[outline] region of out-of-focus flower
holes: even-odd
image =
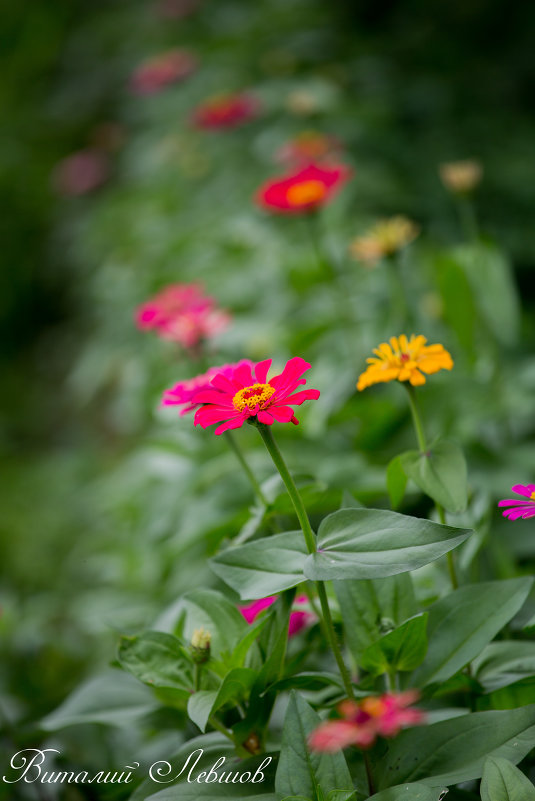
[[[355,238],[351,243],[349,249],[352,256],[368,266],[373,266],[381,259],[397,252],[407,245],[417,237],[420,230],[418,226],[405,216],[399,215],[378,221],[365,235]]]
[[[202,285],[195,283],[170,285],[139,307],[136,312],[137,327],[143,330],[155,330],[161,338],[179,343],[185,348],[195,348],[200,342],[214,337],[228,326],[230,318],[227,313],[217,308],[215,300],[211,297],[204,295]]]
[[[299,424],[291,405],[301,405],[305,400],[318,398],[320,394],[319,390],[311,389],[295,392],[298,386],[307,382],[300,376],[312,366],[300,357],[294,357],[288,361],[282,373],[267,381],[267,377],[272,360],[270,359],[257,363],[252,370],[249,365],[241,365],[235,369],[229,378],[219,373],[211,381],[211,389],[200,392],[195,398],[195,402],[204,404],[196,411],[194,423],[204,428],[217,423],[221,423],[215,431],[216,436],[227,430],[239,428],[251,418],[255,418],[261,424],[272,425],[275,421]]]
[[[52,175],[52,182],[55,188],[60,194],[68,196],[76,196],[86,194],[94,190],[106,182],[110,174],[109,158],[103,153],[96,149],[87,148],[76,152],[67,157],[57,164]]]
[[[193,124],[197,127],[203,129],[227,129],[236,127],[249,121],[258,116],[260,109],[260,101],[250,93],[244,92],[238,93],[225,93],[208,98],[193,111]]]
[[[410,341],[405,334],[398,337],[391,337],[389,343],[382,343],[373,351],[377,358],[367,358],[368,368],[360,375],[357,385],[359,391],[374,384],[396,380],[403,382],[408,381],[414,386],[426,384],[425,374],[433,374],[442,369],[452,370],[453,364],[451,356],[441,344],[426,345],[427,339],[421,335],[411,335]]]
[[[524,485],[518,484],[512,486],[511,490],[527,500],[510,499],[506,499],[499,501],[498,507],[512,507],[507,509],[501,514],[511,520],[515,520],[519,518],[527,519],[535,516],[535,484]]]
[[[171,84],[181,81],[191,74],[197,68],[197,59],[190,51],[183,49],[174,49],[158,55],[145,61],[133,72],[130,82],[132,90],[139,95],[145,95],[157,93]]]
[[[320,108],[320,104],[315,94],[302,88],[301,90],[295,90],[289,93],[286,99],[286,106],[289,111],[297,116],[308,116],[317,112]]]
[[[482,178],[483,172],[482,164],[475,160],[470,159],[445,163],[439,165],[439,172],[442,182],[447,189],[455,193],[462,194],[468,193],[478,186]]]
[[[235,364],[229,364],[218,367],[212,367],[205,373],[175,384],[172,388],[165,390],[162,399],[162,404],[166,406],[177,406],[182,407],[179,412],[181,416],[197,409],[201,404],[195,401],[196,395],[201,391],[211,389],[211,380],[216,374],[221,374],[226,377],[230,377],[235,369],[244,364],[253,367],[253,363],[248,360],[243,360]]]
[[[268,181],[259,189],[255,197],[256,202],[263,208],[272,212],[286,214],[291,214],[315,211],[328,202],[351,176],[353,172],[344,165],[326,165],[322,166],[311,164],[286,176]]]
[[[364,749],[373,745],[378,736],[389,738],[396,736],[403,728],[423,723],[426,717],[422,711],[410,707],[420,696],[415,690],[401,693],[366,698],[358,702],[347,700],[339,705],[338,710],[343,719],[339,720],[326,721],[313,731],[309,738],[310,748],[315,751],[333,753],[351,745]]]
[[[297,163],[302,165],[316,162],[324,158],[329,157],[341,150],[341,144],[334,136],[311,130],[302,132],[289,141],[278,150],[276,154],[276,161],[284,163],[293,164]]]
[[[96,149],[110,152],[114,152],[120,149],[126,138],[126,130],[120,123],[110,121],[99,123],[93,130],[91,134],[91,142]]]
[[[212,637],[211,632],[202,627],[193,631],[190,646],[190,650],[193,660],[197,664],[204,664],[210,657],[211,643]]]
[[[244,606],[240,606],[239,609],[245,619],[249,624],[253,623],[263,610],[269,607],[277,600],[277,596],[273,595],[265,598],[254,601]],[[288,633],[290,637],[295,635],[315,619],[314,615],[306,609],[291,611],[289,622],[289,628]],[[294,605],[306,605],[308,599],[306,595],[299,595],[295,600]]]
[[[197,9],[200,5],[200,0],[160,0],[156,4],[156,11],[159,16],[166,19],[181,19],[187,17]]]

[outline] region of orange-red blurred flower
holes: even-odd
[[[303,131],[289,141],[278,150],[276,156],[276,160],[283,163],[292,164],[309,164],[333,155],[341,150],[341,144],[334,136],[321,133],[321,132],[309,130],[310,131]]]
[[[108,156],[96,149],[89,148],[75,152],[57,164],[53,172],[52,183],[59,193],[68,196],[74,196],[86,194],[101,186],[109,178],[110,170]]]
[[[196,127],[204,129],[226,129],[236,127],[257,117],[260,110],[260,101],[250,93],[244,92],[238,93],[225,93],[208,98],[193,111],[193,123]]]
[[[338,710],[343,719],[339,720],[326,721],[311,733],[309,740],[310,748],[315,751],[333,753],[351,745],[364,749],[371,747],[379,736],[390,738],[396,736],[403,728],[423,723],[426,715],[420,710],[409,707],[420,697],[417,691],[402,692],[368,697],[359,702],[347,700],[339,705]]]
[[[137,94],[141,95],[157,93],[171,84],[181,81],[191,74],[197,68],[197,59],[190,51],[183,49],[174,49],[158,55],[143,62],[132,74],[130,83],[132,90]]]
[[[351,176],[352,172],[346,165],[322,165],[312,164],[286,176],[266,182],[258,191],[255,198],[257,203],[263,208],[275,213],[292,214],[314,211],[328,202]]]

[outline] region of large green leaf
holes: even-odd
[[[284,723],[280,756],[275,781],[275,789],[280,799],[288,796],[303,795],[314,800],[318,798],[317,787],[326,795],[332,790],[353,790],[352,780],[343,753],[330,754],[310,752],[307,741],[308,737],[320,722],[320,718],[295,690],[291,695]]]
[[[501,641],[490,643],[473,663],[474,676],[487,692],[492,692],[507,686],[527,677],[535,677],[535,643],[520,641]]]
[[[434,440],[425,453],[417,451],[409,451],[400,455],[400,461],[405,474],[415,482],[430,498],[450,512],[455,513],[463,511],[467,504],[467,469],[463,453],[459,446],[453,442],[444,439]]]
[[[516,764],[535,746],[535,704],[518,709],[480,712],[460,716],[426,726],[419,726],[405,731],[389,744],[387,754],[377,762],[374,773],[378,778],[378,789],[408,782],[421,782],[431,786],[449,785],[478,778],[482,775],[484,762],[487,756],[498,756],[507,758]]]
[[[234,603],[230,602],[222,593],[213,590],[203,589],[193,591],[183,596],[177,611],[185,615],[184,632],[184,640],[189,641],[195,629],[203,627],[212,634],[211,647],[211,654],[218,659],[222,654],[229,655],[249,632],[249,626]]]
[[[306,558],[304,571],[307,578],[315,580],[348,579],[368,579],[389,576],[415,569],[437,559],[464,541],[471,534],[470,530],[450,527],[389,511],[362,509],[344,509],[333,513],[323,520],[318,531],[318,551]]]
[[[403,468],[400,456],[396,456],[389,462],[386,473],[387,489],[392,507],[395,509],[399,506],[403,498],[405,492],[407,481],[407,475]]]
[[[302,532],[293,531],[275,535],[234,548],[230,547],[211,560],[211,566],[215,573],[238,593],[243,600],[263,598],[296,586],[304,580],[303,569],[307,553],[307,549]]]
[[[509,761],[502,758],[490,757],[485,761],[480,790],[482,801],[535,801],[535,787],[523,773]]]
[[[345,639],[357,663],[364,650],[383,635],[388,627],[397,626],[416,613],[417,610],[411,576],[407,573],[379,579],[355,581],[334,581],[334,589],[338,599],[344,625]]]
[[[427,650],[427,641],[426,630],[428,614],[423,613],[408,620],[400,626],[392,630],[370,645],[362,654],[360,664],[364,669],[375,675],[382,675],[390,670],[399,671],[408,671],[413,670],[420,665],[424,658]]]
[[[135,720],[157,708],[158,704],[153,694],[136,679],[120,670],[111,670],[86,681],[75,689],[58,708],[41,721],[41,728],[50,731],[77,724],[96,723],[123,726],[129,725]]]
[[[430,787],[426,785],[417,783],[411,783],[389,788],[371,796],[369,801],[442,801],[448,791],[444,788]]]
[[[179,692],[180,696],[186,701],[189,696],[193,682],[192,673],[192,663],[183,647],[178,639],[172,635],[154,631],[148,631],[138,636],[122,637],[119,644],[118,657],[122,667],[144,683],[155,688],[171,688]]]
[[[412,676],[411,685],[422,686],[448,679],[482,652],[484,647],[521,608],[530,591],[533,581],[529,576],[520,578],[468,585],[456,590],[429,607],[428,637],[429,647],[425,660]]]
[[[219,709],[230,701],[236,701],[244,697],[252,686],[256,677],[256,671],[246,668],[237,668],[230,671],[225,677],[219,689],[215,691],[205,690],[196,691],[188,700],[188,714],[191,720],[204,732],[209,718]]]

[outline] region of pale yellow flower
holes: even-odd
[[[469,193],[480,183],[483,173],[482,165],[478,161],[470,159],[453,162],[443,163],[439,165],[439,172],[442,182],[447,189],[455,193],[462,194]]]
[[[351,243],[349,249],[352,256],[368,266],[374,266],[380,259],[398,252],[418,236],[420,229],[414,222],[402,215],[392,217],[378,221],[367,233],[354,239]]]

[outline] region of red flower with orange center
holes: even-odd
[[[255,198],[257,203],[263,208],[272,212],[285,214],[309,212],[314,211],[329,201],[347,180],[351,177],[352,172],[346,165],[326,165],[321,167],[314,164],[310,165],[287,176],[266,182],[259,190]]]
[[[196,127],[206,129],[221,129],[232,128],[249,121],[258,115],[260,108],[259,100],[248,93],[242,92],[233,94],[229,93],[213,96],[197,107],[193,114],[193,122]]]

